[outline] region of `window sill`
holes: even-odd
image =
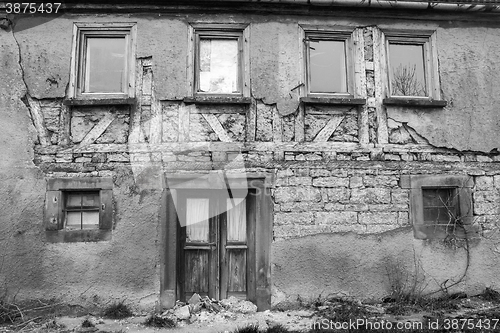
[[[401,98],[387,98],[383,100],[383,105],[404,106],[426,107],[433,108],[447,107],[447,100],[435,100],[423,98]]]
[[[363,98],[343,97],[303,97],[299,99],[302,103],[309,104],[317,104],[338,105],[365,105],[367,100]]]
[[[189,104],[251,104],[251,98],[238,96],[237,97],[229,96],[196,96],[194,97],[186,97],[183,99],[184,103]]]
[[[65,99],[63,102],[64,105],[79,106],[105,105],[131,105],[135,104],[135,98],[112,98],[80,99],[76,99],[70,98],[72,99]]]
[[[61,243],[84,242],[90,242],[107,241],[111,240],[111,230],[103,230],[96,229],[92,230],[68,230],[46,231],[46,240],[51,243]]]

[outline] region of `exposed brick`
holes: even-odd
[[[384,188],[368,188],[366,189],[355,189],[351,190],[351,202],[356,203],[374,204],[383,203],[390,203],[391,200],[390,189]]]
[[[333,177],[319,177],[313,179],[313,186],[320,187],[348,187],[349,185],[349,179],[347,178]]]
[[[493,177],[489,176],[481,176],[475,178],[475,186],[476,190],[489,190],[493,189]]]
[[[398,220],[398,212],[359,212],[359,223],[368,225],[375,224],[381,224],[379,225],[385,224],[396,225]]]
[[[322,160],[322,156],[320,154],[310,153],[311,154],[306,154],[305,157],[307,161],[318,160]]]
[[[278,203],[282,202],[301,201],[311,201],[320,202],[321,198],[320,190],[312,187],[293,187],[287,186],[285,187],[281,187],[276,189],[275,194],[275,199]]]
[[[384,160],[389,161],[400,161],[401,159],[400,155],[392,154],[384,154]]]
[[[337,212],[320,212],[316,213],[316,224],[357,224],[357,212],[341,211],[340,212],[336,211]]]
[[[309,212],[280,212],[275,214],[274,223],[276,225],[283,225],[288,224],[301,225],[314,224],[313,213]]]

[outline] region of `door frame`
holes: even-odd
[[[180,289],[178,283],[179,265],[179,248],[178,227],[179,221],[176,208],[179,203],[179,196],[183,190],[192,189],[222,190],[226,188],[226,184],[219,173],[195,174],[167,173],[165,185],[161,198],[160,221],[160,304],[162,308],[172,308],[180,297]],[[247,253],[251,257],[251,272],[247,282],[248,288],[248,299],[257,305],[258,311],[270,310],[271,302],[271,280],[270,257],[272,239],[273,207],[270,190],[273,177],[267,173],[251,174],[247,172],[246,177],[226,175],[230,180],[232,189],[245,189],[254,190],[253,203],[250,210],[255,214],[255,229],[254,241],[255,251]]]

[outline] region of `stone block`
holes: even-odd
[[[128,162],[130,159],[128,154],[126,153],[110,153],[109,155],[108,153],[107,160],[109,162]]]
[[[318,187],[348,187],[349,185],[349,179],[347,178],[335,177],[319,177],[313,179],[313,186]]]
[[[306,225],[314,223],[313,218],[313,213],[309,212],[281,212],[275,214],[274,223],[276,225],[294,224],[295,225]]]
[[[334,203],[328,203],[323,207],[328,211],[342,211],[346,210],[346,206],[342,204]]]
[[[493,175],[494,181],[494,187],[498,189],[500,189],[500,175],[495,175],[494,177]]]
[[[391,192],[391,202],[394,204],[408,204],[409,202],[409,190],[403,189],[392,189]]]
[[[364,189],[351,189],[351,196],[350,201],[353,203],[376,204],[391,203],[391,194],[390,189],[386,188],[368,188]]]
[[[315,218],[316,224],[324,224],[328,225],[333,224],[337,225],[338,224],[348,224],[350,225],[357,224],[358,218],[358,213],[354,212],[346,211],[335,211],[333,212],[321,212],[315,213]]]
[[[480,176],[475,178],[475,189],[478,190],[489,190],[493,189],[494,182],[494,178],[490,176]]]
[[[330,188],[326,189],[328,200],[328,201],[333,202],[347,202],[349,201],[350,191],[348,188]]]
[[[498,190],[494,190],[492,191],[477,191],[473,193],[473,199],[474,203],[485,202],[496,202],[500,201],[500,197],[499,192]]]
[[[365,176],[363,180],[365,186],[368,187],[397,187],[398,183],[399,177],[393,176],[382,176],[379,175],[375,176]]]
[[[498,202],[478,202],[474,204],[474,214],[477,215],[485,215],[500,214],[500,202],[496,201]]]
[[[273,229],[273,236],[276,238],[282,238],[287,239],[285,238],[299,237],[300,235],[300,228],[298,225],[288,224],[286,225],[276,225]]]
[[[363,178],[358,176],[354,176],[349,179],[349,188],[361,188],[364,186],[363,183]]]
[[[491,158],[487,156],[477,155],[476,158],[477,158],[477,162],[488,163],[492,162],[493,161],[492,158]]]
[[[398,219],[398,212],[359,212],[359,223],[361,224],[370,225],[374,224],[381,225],[385,224],[386,225],[397,225]]]
[[[289,178],[288,179],[288,183],[290,186],[305,185],[305,186],[312,185],[312,178],[310,177],[291,177]]]
[[[320,211],[324,209],[324,205],[322,202],[316,203],[318,202],[287,202],[279,205],[281,210],[281,211],[288,212],[312,211]]]
[[[398,217],[397,221],[398,225],[403,226],[411,225],[410,224],[409,217],[409,213],[407,212],[398,212]]]
[[[305,186],[301,187],[284,186],[276,189],[275,194],[275,201],[278,203],[284,202],[303,201],[310,201],[319,202],[321,199],[321,195],[319,189],[312,187]]]

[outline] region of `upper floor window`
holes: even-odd
[[[440,93],[435,35],[433,32],[395,31],[390,32],[385,32],[385,56],[387,68],[387,81],[386,94],[390,101],[399,99],[406,100],[411,99],[424,101],[440,100]],[[434,105],[437,106],[443,106],[447,103],[440,103],[444,105]]]
[[[194,68],[189,74],[191,77],[189,83],[194,96],[212,96],[216,95],[249,97],[249,76],[248,69],[249,65],[248,38],[248,30],[246,25],[236,24],[192,24],[190,31],[190,54],[192,59],[190,59],[190,68]]]
[[[99,24],[75,23],[74,32],[70,97],[78,99],[128,98],[134,97],[134,89],[135,25],[131,23],[109,24]]]
[[[350,31],[330,31],[315,29],[310,29],[305,28],[304,32],[305,80],[307,95],[313,97],[335,97],[335,95],[354,95],[353,86],[354,84],[352,60],[353,56],[352,51],[352,39]]]

